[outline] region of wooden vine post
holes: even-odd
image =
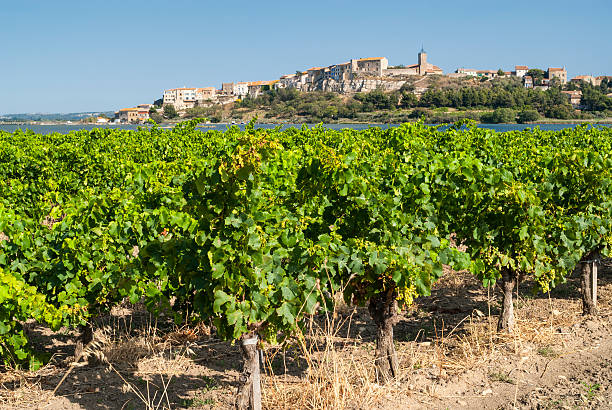
[[[261,410],[261,402],[260,359],[257,347],[258,339],[257,335],[250,334],[243,336],[240,343],[243,360],[243,370],[240,376],[238,389],[235,406],[236,410]]]

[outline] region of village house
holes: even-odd
[[[581,104],[582,93],[579,89],[574,91],[562,91],[562,93],[566,95],[568,98],[569,103],[575,108],[579,108]]]
[[[182,88],[169,89],[164,91],[163,100],[163,105],[173,105],[177,111],[182,111],[189,108],[193,108],[196,104],[196,88],[188,88],[184,87]]]
[[[306,83],[313,84],[319,81],[319,80],[323,78],[323,74],[324,68],[322,67],[313,67],[307,70],[306,69],[307,75]]]
[[[495,78],[499,76],[498,70],[478,70],[474,69],[458,68],[455,73],[464,76],[472,76],[477,77],[491,79]],[[504,71],[504,76],[508,76],[512,75],[512,72]]]
[[[567,83],[567,71],[563,68],[548,68],[547,73],[547,79],[551,80],[555,79],[559,79],[562,85]]]
[[[611,86],[612,84],[612,76],[596,76],[595,79],[594,85],[596,86],[600,86],[603,80],[606,79]]]
[[[534,87],[534,83],[533,78],[532,76],[527,76],[527,75],[523,77],[523,84],[525,88],[530,88],[530,89]]]
[[[304,73],[299,73],[287,75],[280,77],[279,81],[274,84],[274,88],[278,89],[289,88],[301,89],[306,84],[308,75],[305,71]]]
[[[480,77],[485,77],[489,79],[492,79],[498,76],[498,71],[496,70],[478,70],[477,72],[477,76]]]
[[[217,91],[215,87],[206,87],[202,88],[197,88],[196,91],[196,101],[201,102],[203,102],[208,100],[212,101],[216,96],[216,91]]]
[[[183,111],[187,109],[194,108],[195,106],[212,102],[216,102],[217,95],[217,91],[215,87],[190,88],[184,87],[182,88],[178,88],[165,90],[163,96],[163,105],[173,105],[177,111]]]
[[[115,119],[122,123],[137,124],[146,122],[149,118],[149,111],[152,104],[142,104],[138,106],[131,108],[125,108],[121,109],[115,113]]]
[[[351,71],[354,73],[365,73],[373,75],[380,77],[383,75],[383,71],[388,68],[388,60],[384,57],[374,57],[370,58],[363,58],[356,60],[352,59],[350,62],[351,66]]]
[[[529,70],[528,66],[515,66],[514,75],[517,77],[522,78],[526,75]]]
[[[350,80],[351,76],[352,70],[351,71],[352,63],[350,62],[343,63],[330,66],[331,78],[337,81],[343,81]]]
[[[542,78],[539,84],[535,84],[533,88],[538,90],[545,91],[549,89],[552,80],[548,78]]]
[[[234,95],[240,98],[247,96],[249,92],[248,84],[250,84],[247,82],[237,82],[234,87]]]
[[[234,95],[234,83],[232,82],[228,83],[222,83],[221,93],[225,95]]]
[[[274,80],[272,81],[256,81],[247,83],[248,93],[249,97],[255,98],[262,94],[264,91],[269,90],[273,88],[275,83],[276,83],[280,80]]]
[[[458,74],[462,74],[465,76],[472,76],[476,77],[477,75],[478,70],[474,69],[459,68],[454,72]]]
[[[571,79],[570,82],[578,85],[583,82],[588,83],[594,86],[596,82],[596,78],[590,75],[580,75]]]
[[[296,88],[297,82],[297,77],[299,77],[295,74],[292,74],[288,75],[284,75],[279,78],[279,82],[275,85],[276,90],[277,89],[292,88]]]

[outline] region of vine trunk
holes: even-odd
[[[500,331],[505,331],[511,334],[514,330],[514,326],[515,322],[514,317],[513,296],[513,292],[518,280],[518,276],[516,272],[509,268],[502,268],[502,273],[501,287],[503,295],[503,301],[502,308],[498,323],[497,330]]]
[[[597,315],[597,309],[596,302],[593,297],[593,290],[596,285],[593,281],[593,261],[599,258],[599,253],[596,251],[592,251],[583,258],[586,262],[581,262],[581,288],[583,307],[583,315]]]
[[[382,382],[386,382],[398,376],[399,365],[393,338],[393,327],[397,320],[397,308],[396,293],[393,288],[387,291],[376,295],[370,299],[368,309],[377,327],[376,339],[375,366],[377,379]]]

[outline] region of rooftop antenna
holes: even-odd
[[[425,51],[423,45],[423,43],[420,51],[420,53],[425,53]]]

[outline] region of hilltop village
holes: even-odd
[[[580,109],[582,102],[582,92],[579,88],[584,82],[594,87],[607,86],[608,82],[612,83],[612,76],[577,76],[568,81],[566,68],[551,67],[546,70],[517,65],[513,71],[459,68],[452,73],[444,74],[441,68],[428,61],[428,55],[422,48],[417,57],[417,63],[412,65],[390,66],[386,57],[374,57],[355,59],[346,62],[325,67],[315,67],[282,76],[278,79],[269,81],[234,82],[222,83],[221,88],[213,87],[183,87],[164,90],[162,98],[155,102],[156,107],[162,109],[167,117],[179,117],[184,116],[196,108],[200,108],[240,104],[246,99],[254,100],[270,91],[293,90],[302,93],[334,93],[341,97],[374,92],[404,92],[408,89],[412,96],[407,99],[418,101],[413,105],[418,107],[418,103],[439,79],[444,79],[448,82],[467,85],[469,80],[477,84],[504,78],[512,79],[526,89],[545,91],[553,87],[560,88],[573,109]],[[121,109],[115,113],[115,122],[128,123],[141,123],[147,121],[157,110],[152,104],[141,104],[136,107]]]

